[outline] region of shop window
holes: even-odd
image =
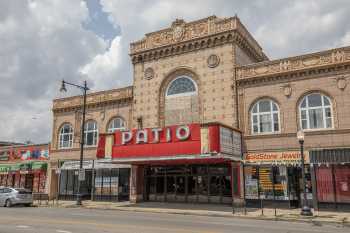
[[[273,101],[269,99],[262,99],[255,103],[251,111],[251,115],[252,133],[255,134],[271,133],[280,131],[279,118],[279,112],[278,105]]]
[[[85,145],[88,146],[96,146],[97,144],[98,132],[97,125],[96,121],[90,120],[85,123],[85,128],[84,135]]]
[[[156,177],[156,193],[159,194],[164,194],[165,190],[164,181],[165,177]]]
[[[110,133],[112,133],[116,131],[117,130],[122,130],[126,128],[126,126],[125,122],[122,118],[118,117],[113,118],[111,121],[110,121],[108,125],[108,130],[106,130]]]
[[[71,124],[66,123],[60,128],[59,135],[59,148],[63,149],[64,148],[71,148],[73,144],[73,128],[71,125]]]
[[[217,196],[221,195],[221,177],[219,176],[210,176],[210,182],[209,184],[210,192],[209,192],[211,196]]]
[[[222,191],[222,195],[227,197],[231,197],[232,196],[231,183],[231,176],[222,176],[221,179]],[[239,178],[235,177],[233,178],[236,179],[238,181],[237,179]]]
[[[283,166],[275,167],[262,167],[248,166],[244,168],[245,176],[245,189],[246,195],[245,193],[247,199],[266,199],[273,200],[274,198],[277,200],[289,200],[288,194],[287,181],[287,167]]]
[[[259,199],[258,182],[259,177],[258,171],[258,167],[252,166],[246,166],[244,167],[245,181],[245,195],[247,199]]]
[[[301,129],[318,129],[333,128],[333,120],[332,107],[331,103],[330,98],[322,94],[318,93],[313,93],[304,97],[300,104],[299,108],[300,120],[300,125]]]

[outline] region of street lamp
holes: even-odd
[[[304,132],[301,130],[297,132],[297,138],[299,142],[300,146],[301,159],[302,177],[303,196],[303,200],[301,212],[301,215],[306,216],[312,216],[313,214],[310,207],[309,206],[307,201],[306,186],[305,172],[304,157]]]
[[[66,84],[69,85],[76,87],[82,90],[83,92],[83,110],[82,117],[81,130],[80,149],[80,166],[78,180],[78,184],[77,197],[76,204],[80,206],[82,203],[82,197],[80,192],[81,182],[81,181],[85,179],[85,177],[84,175],[82,179],[80,176],[81,176],[80,173],[83,172],[83,155],[84,143],[85,125],[86,105],[86,97],[87,91],[90,89],[87,87],[87,83],[88,82],[84,81],[84,86],[82,86],[67,82],[63,80],[62,81],[62,82],[60,90],[61,92],[65,92],[67,91],[66,86]]]

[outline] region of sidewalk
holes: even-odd
[[[204,204],[176,203],[146,202],[134,204],[127,202],[102,202],[84,201],[82,208],[127,211],[174,214],[205,216],[226,217],[234,217],[264,220],[285,221],[308,222],[316,225],[331,224],[337,224],[335,225],[350,227],[350,213],[346,212],[316,211],[314,211],[314,217],[304,217],[300,216],[300,209],[277,209],[275,217],[274,209],[264,208],[263,215],[261,209],[247,208],[245,213],[244,208],[236,208],[234,215],[231,206],[226,205]],[[58,204],[50,202],[48,205],[40,205],[40,207],[77,208],[74,201],[59,201]]]

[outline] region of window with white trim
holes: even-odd
[[[192,95],[197,93],[197,90],[195,82],[189,77],[187,76],[180,76],[169,83],[166,93],[167,98],[168,97],[177,96],[188,95]]]
[[[60,129],[59,134],[59,148],[62,149],[67,148],[71,148],[73,145],[73,128],[70,123],[64,123]]]
[[[84,142],[85,146],[93,146],[97,145],[98,132],[97,125],[96,121],[90,120],[85,123],[84,138]]]
[[[332,105],[331,104],[330,98],[320,93],[311,93],[303,98],[300,104],[299,109],[300,125],[301,129],[324,129],[333,127]]]
[[[108,126],[108,132],[111,133],[112,133],[117,130],[121,130],[125,129],[125,122],[122,118],[118,117],[113,118],[109,123]]]
[[[280,132],[279,115],[279,109],[277,104],[273,101],[269,99],[262,99],[255,103],[251,110],[252,134],[257,134]]]

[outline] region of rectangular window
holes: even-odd
[[[323,114],[322,109],[318,108],[320,109],[311,109],[309,110],[310,126],[311,129],[322,128],[324,128],[323,118]]]
[[[264,133],[265,132],[272,132],[271,118],[271,114],[263,114],[265,115],[260,115],[260,132]]]
[[[274,129],[275,133],[277,131],[279,131],[279,122],[278,113],[274,113],[273,115],[274,125]]]
[[[258,178],[257,167],[251,166],[246,166],[244,167],[245,181],[245,197],[248,199],[258,199]]]

